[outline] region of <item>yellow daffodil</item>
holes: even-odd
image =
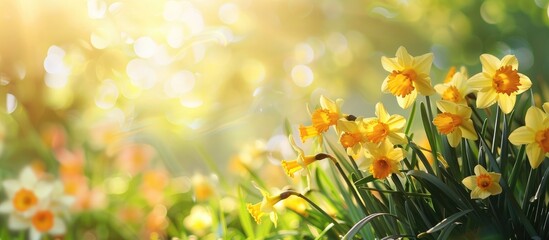
[[[292,147],[296,152],[298,155],[296,159],[287,161],[288,160],[282,160],[281,164],[286,174],[290,177],[294,177],[294,173],[302,169],[306,169],[308,165],[317,160],[315,155],[305,155],[304,151],[298,146],[296,144],[292,136],[290,134],[289,138],[289,141]]]
[[[354,156],[358,155],[362,148],[362,143],[366,140],[364,130],[363,123],[362,119],[357,119],[354,121],[349,121],[345,119],[341,119],[338,123],[339,129],[340,127],[341,133],[339,139],[341,145],[347,150],[347,154]]]
[[[429,75],[433,59],[433,54],[429,53],[416,57],[411,56],[404,47],[400,46],[396,53],[396,58],[392,58],[382,57],[381,62],[384,69],[390,73],[385,79],[382,84],[381,90],[386,93],[390,93],[397,97],[397,101],[400,107],[406,109],[414,102],[417,96],[417,92],[426,96],[431,95],[435,92],[431,84],[431,80]]]
[[[502,174],[492,172],[488,172],[483,166],[479,165],[474,167],[475,176],[469,176],[462,180],[462,182],[471,192],[471,199],[484,199],[492,195],[496,195],[501,193],[502,189],[499,183],[500,178]]]
[[[255,204],[247,203],[247,209],[250,214],[254,219],[257,224],[261,224],[261,217],[266,214],[269,214],[271,220],[276,228],[277,224],[278,215],[275,211],[274,205],[280,201],[288,197],[287,195],[282,196],[282,194],[275,196],[271,196],[268,191],[265,190],[253,183],[255,188],[259,190],[263,196],[263,200]]]
[[[525,122],[525,126],[520,127],[513,131],[509,136],[509,141],[515,145],[527,144],[526,151],[530,164],[533,169],[537,168],[543,161],[546,156],[549,156],[549,115],[536,107],[530,107],[526,113]],[[545,111],[549,110],[549,105],[544,104]]]
[[[438,131],[442,134],[446,134],[449,144],[453,147],[457,147],[459,144],[462,137],[468,139],[475,140],[478,138],[474,129],[473,123],[471,119],[472,110],[468,106],[456,104],[452,102],[446,101],[438,101],[437,106],[441,113],[436,116],[433,120],[433,124],[436,126]]]
[[[18,180],[7,180],[3,181],[3,186],[7,194],[8,200],[0,204],[0,212],[10,214],[10,219],[16,220],[21,217],[27,218],[34,213],[39,206],[40,202],[46,199],[50,195],[53,190],[53,185],[39,180],[34,171],[30,167],[26,167],[21,172]]]
[[[212,214],[210,210],[203,206],[199,205],[195,205],[191,210],[190,214],[184,219],[183,223],[186,229],[187,229],[198,236],[203,236],[208,233],[211,226],[213,222]]]
[[[456,72],[456,69],[453,65],[449,70],[443,82],[444,83],[449,83],[452,79]]]
[[[389,115],[382,103],[376,103],[375,110],[376,118],[368,118],[363,120],[364,124],[365,132],[365,137],[367,141],[373,143],[378,144],[388,139],[394,145],[407,143],[407,141],[403,130],[406,124],[405,118],[399,115]]]
[[[528,77],[518,72],[518,59],[513,55],[507,55],[501,59],[489,54],[481,54],[480,59],[483,68],[482,72],[475,75],[468,80],[468,85],[474,90],[478,91],[476,104],[478,108],[486,108],[497,102],[502,111],[506,114],[512,111],[516,101],[516,95],[522,93],[530,88],[532,83]]]
[[[386,141],[381,143],[381,145],[375,144],[365,144],[367,150],[365,153],[366,161],[362,164],[369,168],[369,172],[373,175],[374,178],[381,179],[387,178],[391,173],[400,174],[399,169],[399,162],[403,160],[404,156],[404,151],[400,148],[394,148],[392,144]]]
[[[311,113],[312,125],[310,126],[305,126],[301,125],[299,129],[302,142],[304,142],[309,138],[319,136],[328,130],[330,126],[336,126],[337,122],[342,116],[340,109],[343,100],[337,99],[335,102],[328,98],[321,95],[320,100],[321,109],[320,107]]]
[[[453,102],[457,104],[467,104],[465,96],[471,92],[468,88],[466,82],[467,77],[461,72],[456,72],[453,76],[450,81],[442,84],[438,84],[433,87],[441,97],[444,100]]]

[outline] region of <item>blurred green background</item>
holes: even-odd
[[[444,1],[425,0],[373,1],[300,0],[168,1],[146,0],[118,1],[6,0],[0,2],[0,87],[2,152],[0,166],[4,176],[28,163],[41,163],[49,169],[57,169],[55,142],[63,140],[62,148],[72,150],[83,149],[86,162],[99,162],[109,171],[119,172],[108,164],[119,157],[123,144],[148,144],[155,152],[144,168],[165,168],[174,176],[188,176],[197,171],[207,173],[211,167],[228,170],[232,158],[246,145],[258,139],[265,140],[269,151],[279,147],[283,137],[269,138],[281,134],[285,119],[294,124],[309,122],[305,104],[317,105],[320,94],[345,99],[344,110],[357,115],[372,116],[373,105],[380,100],[391,109],[396,109],[394,97],[380,93],[380,85],[386,74],[380,64],[380,56],[392,57],[399,46],[405,46],[413,56],[433,51],[435,58],[432,73],[433,84],[440,83],[451,66],[467,66],[470,75],[480,71],[479,54],[490,53],[499,57],[514,53],[520,61],[519,71],[531,77],[537,93],[545,88],[549,71],[549,9],[547,0],[515,1],[486,0]]]

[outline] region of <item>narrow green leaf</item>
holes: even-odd
[[[417,105],[415,101],[414,101],[412,109],[408,118],[408,121],[405,130],[405,135],[408,136],[409,131],[413,122],[414,117],[416,109],[416,105]]]
[[[354,182],[355,186],[358,185],[363,185],[373,181],[377,179],[372,176],[374,175],[370,175],[368,176],[367,176]]]
[[[469,209],[458,212],[444,219],[433,227],[426,231],[425,233],[428,234],[439,231],[443,229],[456,222],[456,220],[465,215],[473,211],[472,209]]]
[[[248,212],[245,201],[242,194],[242,190],[239,186],[238,191],[238,199],[240,200],[239,209],[239,219],[245,234],[250,239],[255,239],[255,236],[254,231],[252,225],[251,218]]]
[[[456,227],[461,224],[457,222],[454,222],[454,223],[450,225],[441,231],[441,233],[437,239],[438,240],[445,240],[450,238],[450,235],[451,233],[454,229]]]
[[[407,173],[407,175],[412,176],[413,176],[419,180],[423,180],[426,181],[434,186],[440,190],[448,197],[450,201],[454,202],[457,206],[458,207],[462,209],[466,209],[467,207],[466,205],[461,198],[444,183],[438,178],[431,174],[416,170],[412,170]],[[433,192],[433,189],[430,189],[430,192]]]
[[[335,224],[331,223],[314,239],[317,240],[322,239],[322,237],[324,237],[334,225]]]
[[[545,195],[546,191],[547,182],[549,181],[549,167],[547,167],[545,172],[540,182],[541,182],[540,185],[537,190],[535,195],[530,200],[530,202],[533,202],[540,198],[542,194]]]
[[[342,240],[346,240],[351,239],[359,232],[362,227],[374,219],[380,216],[390,216],[395,218],[398,220],[400,219],[396,216],[392,214],[386,213],[375,213],[367,216],[362,219],[355,224],[342,238]]]

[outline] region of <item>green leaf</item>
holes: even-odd
[[[532,199],[530,199],[530,203],[536,201],[539,197],[540,199],[541,195],[546,193],[546,189],[547,183],[549,180],[549,167],[547,167],[545,172],[541,180],[541,183],[536,192],[536,193]]]
[[[392,214],[386,213],[375,213],[367,216],[356,223],[342,238],[342,240],[346,240],[351,239],[359,232],[362,227],[374,219],[380,216],[390,216],[396,218],[397,220],[400,219],[396,216]]]
[[[354,182],[355,186],[358,185],[363,185],[376,180],[377,179],[372,176],[374,175],[371,175],[367,176]]]
[[[463,209],[467,209],[466,205],[461,198],[444,183],[438,178],[431,174],[416,170],[412,170],[407,173],[407,175],[412,176],[413,176],[419,180],[423,180],[431,184],[437,188],[448,197],[448,201],[449,200],[456,204],[459,208]],[[429,189],[433,196],[433,190],[435,189]]]
[[[418,238],[420,235],[429,234],[439,231],[444,229],[455,222],[456,220],[465,215],[473,211],[472,209],[468,209],[460,212],[458,212],[444,219],[440,222],[428,230],[424,233],[418,235]]]
[[[251,221],[251,218],[248,212],[246,205],[246,203],[242,195],[242,190],[239,186],[238,191],[238,199],[240,199],[239,210],[239,216],[240,222],[244,231],[244,232],[249,239],[255,239],[255,236]]]
[[[334,225],[333,223],[330,223],[315,239],[316,240],[323,239],[321,238],[329,232],[329,231]]]

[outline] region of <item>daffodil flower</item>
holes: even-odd
[[[403,144],[407,142],[403,130],[405,126],[406,122],[405,118],[397,114],[391,115],[387,112],[383,104],[380,102],[376,104],[375,109],[376,118],[368,118],[363,120],[364,124],[365,132],[365,137],[367,141],[373,143],[378,144],[388,139],[391,143],[395,145],[399,144]]]
[[[290,134],[289,139],[290,144],[295,151],[298,155],[296,159],[294,160],[282,160],[281,164],[286,174],[290,177],[294,177],[294,173],[302,169],[306,169],[308,165],[317,160],[315,155],[305,155],[304,151],[298,146],[296,144],[292,136]]]
[[[462,180],[462,182],[471,192],[471,199],[484,199],[492,195],[496,195],[501,193],[502,189],[499,183],[500,177],[501,179],[501,174],[492,172],[488,172],[482,165],[478,165],[474,167],[475,176],[469,176]]]
[[[511,112],[514,107],[516,100],[516,95],[528,90],[532,84],[530,79],[525,75],[518,72],[518,59],[513,55],[507,55],[501,59],[489,54],[481,54],[480,59],[483,68],[482,72],[475,75],[468,80],[468,85],[474,90],[478,91],[476,104],[478,108],[486,108],[497,102],[502,112],[506,114]]]
[[[7,195],[8,200],[0,204],[0,213],[9,213],[10,215],[8,222],[17,221],[19,217],[27,218],[34,213],[39,205],[39,203],[47,198],[53,189],[52,185],[38,179],[35,173],[30,167],[26,167],[21,172],[18,180],[6,180],[2,182]]]
[[[341,133],[339,139],[341,145],[347,150],[347,154],[354,156],[358,155],[362,148],[362,143],[366,141],[364,130],[363,123],[362,119],[356,119],[355,121],[351,121],[344,119],[340,119],[338,123],[339,129],[340,127]]]
[[[408,108],[415,101],[418,92],[421,94],[426,96],[431,95],[435,92],[431,84],[431,80],[429,75],[433,59],[433,54],[429,53],[416,57],[411,56],[404,47],[400,46],[396,53],[396,58],[381,57],[381,62],[384,69],[390,73],[385,79],[382,84],[381,91],[392,94],[397,97],[397,101],[400,107],[404,109]]]
[[[310,126],[305,126],[301,125],[299,129],[302,142],[304,142],[309,138],[319,136],[328,130],[330,126],[336,126],[337,122],[342,116],[340,109],[343,100],[337,99],[335,102],[328,98],[321,95],[320,100],[321,109],[320,107],[311,113],[312,125]]]
[[[475,140],[478,138],[474,129],[473,123],[471,119],[472,110],[468,106],[456,104],[452,102],[446,101],[438,101],[437,106],[441,113],[436,116],[433,120],[433,124],[436,126],[438,131],[442,134],[446,134],[449,144],[453,147],[457,147],[459,144],[462,137],[468,139]]]
[[[369,143],[370,144],[365,144],[367,151],[365,151],[366,161],[362,164],[369,168],[369,172],[373,175],[374,178],[381,179],[387,178],[391,173],[400,174],[399,169],[399,162],[404,159],[404,151],[400,148],[394,148],[393,145],[386,141],[381,144],[381,145]]]
[[[442,99],[444,100],[453,102],[457,104],[467,104],[465,96],[472,91],[468,88],[466,82],[467,76],[460,72],[456,72],[450,80],[450,81],[442,84],[438,84],[433,87],[439,95],[440,94]]]
[[[47,208],[43,208],[45,209],[40,209],[35,212],[31,217],[30,222],[30,239],[35,240],[40,240],[41,236],[45,234],[60,235],[66,232],[66,226],[62,219],[58,215],[57,213]],[[28,223],[22,222],[21,221],[22,226],[24,226]]]
[[[536,107],[530,107],[527,111],[525,119],[525,126],[520,127],[513,131],[509,136],[509,141],[515,145],[527,144],[526,151],[530,164],[533,169],[537,168],[543,161],[545,157],[549,156],[549,116],[547,112],[549,110],[549,106],[546,102],[544,105],[545,112]]]
[[[255,204],[247,203],[247,209],[250,214],[254,219],[257,224],[260,224],[262,220],[260,219],[266,214],[270,214],[270,219],[276,227],[277,225],[278,216],[275,210],[274,205],[280,201],[290,196],[283,195],[271,196],[269,192],[258,186],[253,182],[254,187],[260,191],[263,197],[262,201]]]

